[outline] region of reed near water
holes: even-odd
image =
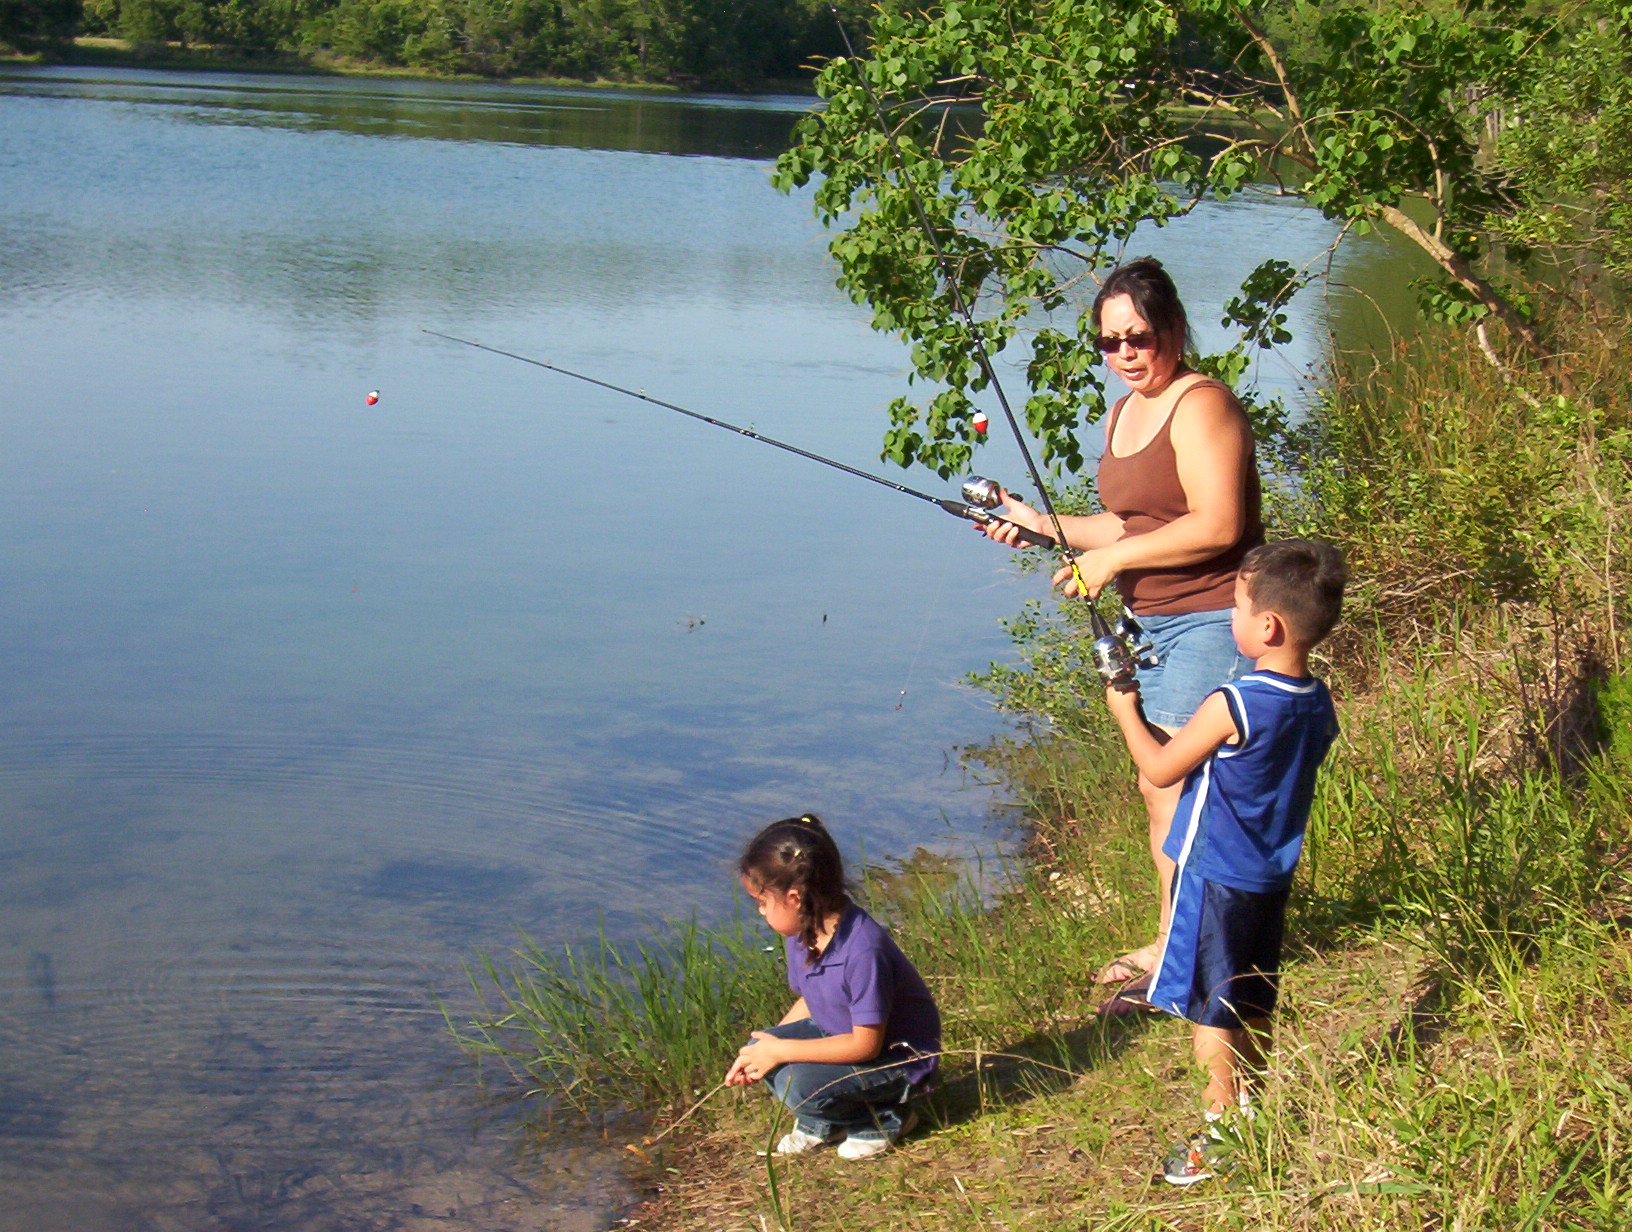
[[[1447,331],[1334,377],[1303,442],[1297,484],[1275,509],[1273,532],[1312,534],[1343,545],[1357,576],[1342,631],[1318,668],[1338,694],[1343,735],[1324,768],[1291,915],[1283,1011],[1258,1118],[1240,1133],[1229,1177],[1181,1194],[1152,1181],[1153,1161],[1196,1117],[1187,1032],[1176,1021],[1097,1018],[1093,971],[1152,927],[1143,813],[1067,609],[1027,611],[1013,622],[1022,662],[982,681],[1020,720],[1018,738],[965,756],[1009,785],[1031,828],[1026,859],[972,876],[910,861],[864,890],[939,995],[947,1055],[926,1130],[880,1161],[848,1166],[830,1156],[771,1163],[755,1158],[772,1126],[771,1105],[751,1093],[720,1095],[646,1156],[657,1197],[637,1214],[641,1228],[880,1228],[1625,1229],[1632,1198],[1632,666],[1626,658],[1632,477],[1631,329],[1607,309],[1574,325],[1575,389],[1569,397],[1519,398],[1468,339]],[[494,1012],[461,1033],[475,1051],[503,1059],[539,1089],[588,1112],[643,1107],[662,1125],[709,1090],[742,1034],[782,1008],[781,971],[741,923],[718,934],[681,924],[646,946],[553,956],[530,945],[510,968],[489,961],[477,979]]]

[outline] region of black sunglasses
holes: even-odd
[[[1137,351],[1154,349],[1158,342],[1158,335],[1153,331],[1140,331],[1122,336],[1100,335],[1096,338],[1096,345],[1101,352],[1107,354],[1118,352],[1125,343]]]

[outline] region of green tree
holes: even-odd
[[[0,43],[25,51],[74,38],[81,19],[81,0],[0,0]]]
[[[1501,322],[1515,351],[1545,365],[1548,339],[1524,298],[1502,279],[1507,247],[1496,226],[1520,208],[1526,188],[1488,158],[1488,130],[1528,92],[1564,35],[1562,26],[1504,0],[1313,4],[1295,0],[1256,5],[1218,0],[948,0],[933,12],[877,14],[869,57],[834,59],[817,78],[826,108],[806,120],[776,174],[784,189],[818,178],[816,212],[841,230],[831,243],[844,290],[872,309],[874,324],[912,342],[915,381],[941,387],[921,404],[904,397],[893,404],[884,454],[904,465],[917,459],[946,475],[966,467],[977,443],[970,397],[988,383],[912,199],[921,200],[964,300],[983,306],[976,325],[989,352],[1028,345],[1026,417],[1050,463],[1076,468],[1082,461],[1075,428],[1085,408],[1096,417],[1104,401],[1080,280],[1109,264],[1138,227],[1173,223],[1208,198],[1224,198],[1262,184],[1303,198],[1349,229],[1391,226],[1431,255],[1440,275],[1421,288],[1425,307],[1440,319]],[[1226,309],[1240,336],[1232,352],[1199,360],[1205,369],[1228,378],[1244,370],[1248,351],[1286,340],[1284,305],[1304,275],[1273,259],[1257,269]]]
[[[1495,144],[1493,165],[1510,183],[1515,209],[1496,221],[1496,230],[1509,241],[1528,246],[1543,246],[1618,275],[1632,275],[1632,3],[1580,9],[1573,30],[1528,80],[1514,102],[1517,122],[1504,126]]]
[[[180,5],[177,0],[118,0],[113,7],[112,28],[118,36],[134,43],[153,43],[181,39],[180,18]]]
[[[390,65],[408,65],[413,52],[434,41],[434,12],[416,0],[341,0],[335,5],[301,27],[301,42],[304,50],[327,49],[343,56]]]
[[[836,54],[839,40],[825,0],[552,0],[85,0],[85,30],[142,42],[212,43],[244,51],[329,52],[355,60],[441,72],[469,72],[499,77],[537,74],[671,82],[729,88],[750,86],[770,77],[791,77],[808,71],[813,60]],[[0,0],[0,24],[9,19],[20,31],[51,5],[77,8],[78,0]],[[853,17],[865,0],[842,0]]]

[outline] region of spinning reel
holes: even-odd
[[[1131,613],[1124,612],[1114,626],[1109,626],[1093,600],[1089,600],[1094,639],[1089,654],[1096,670],[1107,685],[1123,688],[1131,684],[1139,667],[1154,666],[1155,660],[1151,646],[1141,627]],[[967,516],[976,521],[991,520],[974,516],[976,511],[990,510],[1003,503],[1003,490],[996,481],[973,475],[962,486],[962,496],[972,510]],[[1051,547],[1056,542],[1052,539],[1039,536],[1028,539]]]
[[[1135,616],[1125,611],[1112,627],[1106,628],[1096,608],[1094,613],[1096,637],[1091,649],[1091,657],[1095,668],[1107,685],[1123,689],[1131,685],[1139,667],[1153,667],[1157,661],[1152,646]]]
[[[947,511],[983,526],[1006,521],[988,512],[1004,503],[1002,488],[995,480],[972,475],[962,486],[963,504],[951,500],[939,502]],[[1057,546],[1054,538],[1016,526],[1018,541],[1034,546],[1051,547]]]

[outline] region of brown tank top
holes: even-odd
[[[1200,380],[1182,393],[1150,443],[1126,457],[1114,457],[1110,446],[1126,396],[1114,405],[1105,430],[1106,446],[1099,463],[1098,490],[1102,505],[1124,521],[1123,539],[1150,532],[1189,512],[1178,474],[1171,436],[1171,423],[1180,403],[1196,389],[1207,387],[1223,390],[1238,413],[1244,415],[1230,388],[1217,380]],[[1136,614],[1169,615],[1231,608],[1236,570],[1247,551],[1265,541],[1261,515],[1261,488],[1254,457],[1249,459],[1244,530],[1236,545],[1210,560],[1182,566],[1125,570],[1116,577],[1116,585],[1125,602]]]

